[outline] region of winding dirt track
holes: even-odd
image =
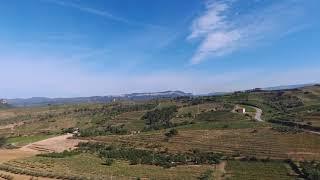
[[[256,120],[262,122],[264,121],[261,119],[262,113],[263,112],[262,109],[260,109],[256,107],[250,106],[256,110],[255,117]]]
[[[262,122],[265,120],[261,119],[261,117],[263,112],[262,109],[256,108],[258,107],[250,106],[251,107],[255,109],[256,111],[255,115],[255,119],[260,122]],[[313,134],[320,135],[320,132],[316,131],[309,130],[303,129],[301,129],[302,131]]]

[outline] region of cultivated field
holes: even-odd
[[[0,178],[6,174],[17,179],[30,179],[30,177],[42,177],[38,179],[176,179],[295,179],[299,177],[312,179],[317,176],[320,157],[320,118],[320,86],[313,86],[300,89],[281,91],[261,91],[239,92],[222,96],[168,99],[136,102],[120,102],[105,104],[89,104],[52,106],[28,108],[8,108],[0,110]],[[256,113],[256,107],[262,110],[262,122],[255,119]],[[247,113],[239,113],[233,110],[237,107],[244,107]],[[304,165],[297,168],[291,162]]]

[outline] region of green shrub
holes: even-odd
[[[4,137],[0,137],[0,148],[4,146],[5,144],[6,146],[7,139]]]
[[[211,169],[209,169],[202,174],[201,175],[198,179],[201,180],[209,180],[213,179],[213,174],[212,176],[213,172]]]
[[[114,160],[110,158],[107,158],[105,161],[105,165],[110,166],[113,164]]]
[[[55,158],[63,158],[72,156],[80,154],[80,152],[78,151],[68,151],[66,150],[60,153],[52,152],[54,153],[41,154],[36,155],[38,156],[44,157]]]
[[[167,133],[166,131],[165,136],[169,138],[174,136],[178,134],[178,130],[174,128],[172,129],[170,129]]]
[[[303,174],[308,178],[306,179],[315,180],[319,180],[320,178],[320,162],[305,162],[301,163],[301,165]]]
[[[85,129],[81,129],[80,132],[80,136],[83,137],[98,136],[102,136],[114,134],[121,135],[128,134],[128,130],[124,128],[124,124],[120,124],[122,125],[113,126],[111,125],[100,127],[92,127]]]

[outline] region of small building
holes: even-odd
[[[3,99],[0,99],[0,104],[8,104],[7,100]]]
[[[246,109],[244,108],[239,108],[235,110],[236,112],[244,114],[246,113]]]
[[[78,128],[73,128],[72,134],[75,136],[80,136],[80,129]]]

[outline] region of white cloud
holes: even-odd
[[[194,21],[192,25],[192,32],[190,36],[189,34],[189,39],[205,36],[209,33],[213,31],[224,29],[226,25],[226,19],[225,21],[226,16],[223,14],[228,10],[229,6],[225,3],[219,2],[208,2],[206,5],[207,10],[204,14],[195,20]]]
[[[303,13],[301,3],[301,1],[295,1],[287,0],[276,3],[272,3],[264,8],[250,9],[246,9],[245,11],[241,11],[235,7],[235,4],[240,3],[244,3],[244,1],[230,0],[216,0],[212,1],[208,1],[205,5],[205,11],[198,17],[194,20],[191,26],[191,32],[187,39],[191,40],[196,39],[201,41],[200,45],[191,59],[191,64],[197,64],[209,58],[213,58],[219,56],[221,56],[251,45],[261,40],[265,40],[271,36],[280,37],[279,34],[283,34],[296,26]],[[299,31],[303,29],[294,28]],[[252,2],[254,7],[256,2]]]
[[[199,63],[209,55],[207,54],[215,54],[216,56],[220,56],[225,54],[231,51],[235,48],[237,44],[236,44],[239,39],[241,39],[241,35],[238,31],[234,30],[236,31],[225,32],[221,31],[222,32],[209,33],[205,38],[199,48],[196,55],[192,58],[192,62],[193,64],[197,64]]]

